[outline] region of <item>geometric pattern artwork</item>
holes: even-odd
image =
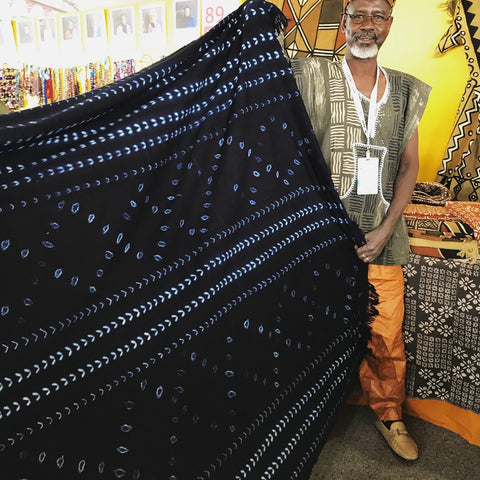
[[[469,69],[469,77],[457,113],[455,122],[441,167],[437,174],[437,180],[449,188],[453,200],[479,201],[480,187],[480,82],[479,78],[480,72],[480,1],[452,0],[448,3],[448,9],[452,16],[452,22],[448,30],[437,45],[437,54],[441,55],[452,48],[463,45]]]
[[[288,58],[316,56],[320,56],[335,60],[343,57],[345,53],[345,37],[340,28],[340,17],[343,7],[343,0],[283,0],[282,10],[289,22],[285,30],[284,47]]]
[[[346,50],[346,38],[340,27],[341,15],[349,0],[270,0],[282,10],[288,21],[284,34],[284,48],[288,58],[318,56],[336,60],[343,58]],[[393,9],[396,0],[388,0]]]
[[[411,254],[409,264],[404,266],[405,290],[405,303],[404,338],[407,362],[406,395],[413,398],[442,400],[466,410],[480,413],[480,264],[470,264],[419,255]]]

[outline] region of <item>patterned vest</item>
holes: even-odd
[[[357,195],[355,183],[355,164],[353,150],[353,143],[366,143],[366,138],[355,109],[353,98],[340,62],[335,62],[318,57],[292,59],[292,69],[326,162],[330,169],[333,181],[349,215],[360,227],[365,234],[381,224],[393,196],[394,185],[402,154],[408,141],[415,130],[425,109],[429,93],[430,87],[413,76],[386,68],[387,85],[383,98],[379,101],[380,106],[375,135],[370,144],[387,148],[386,155],[380,165],[380,182],[378,195]],[[387,265],[408,264],[409,251],[407,229],[402,217],[396,225],[394,232],[382,253],[373,263]],[[365,113],[368,108],[368,100],[365,96],[361,101]]]

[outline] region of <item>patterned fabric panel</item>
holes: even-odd
[[[480,246],[480,202],[446,202],[446,208],[449,213],[453,215],[456,215],[465,222],[469,224],[473,229],[475,238]]]
[[[339,28],[340,15],[343,7],[342,0],[283,0],[282,10],[289,22],[285,30],[285,40],[284,47],[289,58],[312,56],[320,56],[332,59],[337,59],[343,57],[345,53],[345,36]],[[279,4],[278,0],[273,3]]]
[[[474,239],[474,230],[470,225],[462,221],[449,221],[434,219],[406,219],[407,228],[412,235],[417,237],[421,234],[437,237]]]
[[[409,264],[403,267],[405,282],[405,307],[404,336],[407,360],[406,391],[407,396],[414,398],[442,400],[464,409],[480,414],[480,264],[472,264],[411,254]]]
[[[451,195],[448,189],[443,185],[437,182],[417,182],[414,189],[411,200],[411,203],[420,203],[434,205],[439,205],[444,206],[446,202],[451,199]]]
[[[479,80],[480,70],[479,62],[480,52],[480,2],[468,0],[457,0],[451,26],[437,46],[437,53],[442,54],[449,49],[459,45],[463,45],[470,73],[447,148],[445,156],[442,162],[442,167],[438,173],[437,180],[447,186],[452,194],[453,200],[462,200],[479,201],[480,185],[480,124],[479,117],[480,109],[478,101],[480,94],[480,84]]]
[[[478,258],[478,246],[475,240],[466,238],[452,238],[444,236],[437,236],[429,235],[417,230],[409,230],[409,239],[410,251],[417,254],[447,259],[462,259],[474,264]]]
[[[459,216],[454,213],[449,211],[443,206],[430,205],[422,204],[417,204],[409,203],[402,214],[406,220],[413,219],[431,219],[448,220],[453,221],[460,220]]]

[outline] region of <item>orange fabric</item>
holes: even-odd
[[[431,205],[421,204],[417,204],[410,203],[406,207],[403,213],[404,219],[434,219],[456,221],[460,220],[459,215],[452,211],[447,210],[447,208],[442,206]]]
[[[369,343],[370,353],[366,355],[359,368],[359,376],[361,385],[370,407],[380,420],[397,420],[402,418],[402,404],[405,398],[405,381],[406,363],[402,329],[404,314],[404,282],[402,266],[369,265],[368,278],[375,288],[379,298],[379,304],[375,306],[379,312],[372,324],[372,338]]]
[[[471,226],[475,233],[475,237],[480,248],[480,202],[462,201],[448,201],[446,204],[446,209],[451,215],[456,215]]]
[[[407,414],[421,418],[436,425],[443,427],[460,435],[469,442],[480,447],[480,414],[476,414],[471,411],[465,410],[440,400],[413,399],[407,398],[404,406],[404,410]]]
[[[353,384],[346,403],[354,405],[369,405],[381,420],[394,420],[403,417],[402,411],[408,415],[415,416],[456,433],[472,444],[480,446],[480,415],[460,408],[440,400],[404,398],[404,387],[405,363],[403,337],[398,352],[394,353],[392,362],[388,361],[385,369],[380,368],[378,378],[375,378],[375,372],[381,365],[380,359],[369,358],[368,354],[360,366],[360,378]],[[372,325],[372,330],[376,333],[370,346],[375,356],[375,349],[380,348],[380,354],[384,357],[388,343],[400,343],[391,338],[397,338],[399,328],[401,336],[404,310],[403,299],[403,273],[400,279],[396,279],[396,267],[369,265],[369,280],[376,288],[380,302],[377,306],[379,313]],[[380,341],[378,330],[387,325],[386,341]],[[381,389],[387,390],[387,401],[382,401]],[[389,299],[392,294],[398,298]],[[380,388],[370,388],[379,384]],[[385,380],[388,385],[382,387]],[[386,278],[385,282],[377,280]],[[388,322],[390,313],[392,321]],[[361,375],[368,376],[362,379]],[[399,312],[394,312],[397,307]]]

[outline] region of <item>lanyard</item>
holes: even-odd
[[[380,69],[377,64],[376,79],[375,84],[369,100],[368,121],[366,121],[361,102],[361,95],[356,86],[352,75],[348,65],[344,58],[342,62],[342,67],[351,91],[358,118],[359,118],[361,125],[367,139],[367,145],[370,145],[370,139],[375,136],[375,129],[379,111],[379,107],[377,103],[377,98],[379,79]]]

